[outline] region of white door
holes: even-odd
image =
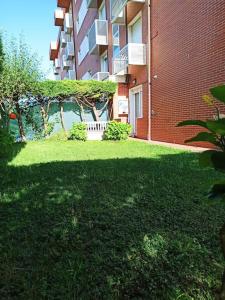
[[[130,113],[129,120],[132,127],[132,135],[134,135],[134,137],[137,133],[137,119],[144,117],[141,115],[143,114],[142,109],[142,88],[141,86],[139,87],[135,87],[135,88],[130,90]]]
[[[129,42],[132,43],[142,43],[142,19],[140,16],[139,18],[129,25]]]

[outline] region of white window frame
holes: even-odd
[[[129,96],[133,98],[136,93],[140,93],[139,102],[139,111],[140,109],[138,116],[137,114],[137,119],[142,119],[143,117],[143,89],[142,85],[140,85],[130,89],[129,92]]]
[[[107,20],[107,13],[105,0],[103,0],[101,5],[100,6],[98,10],[98,18],[100,19],[99,17],[100,17],[100,11],[104,10],[103,9],[104,7],[105,13],[105,19],[103,19],[101,18],[101,20]]]
[[[109,60],[108,55],[107,49],[100,57],[100,62],[101,72],[107,72],[109,71],[109,63],[108,58]],[[107,57],[107,71],[103,70],[105,71],[102,70],[102,64],[105,57]]]
[[[132,41],[131,40],[131,27],[139,20],[137,19],[141,19],[141,29],[144,29],[143,28],[143,25],[142,12],[139,12],[132,20],[128,25],[128,42]],[[143,34],[142,30],[141,30],[141,43],[143,40]]]
[[[89,52],[89,47],[88,36],[86,35],[82,41],[80,45],[80,47],[78,53],[78,65],[80,65]],[[87,48],[83,50],[84,49],[81,49],[83,44],[86,39],[87,47]],[[82,51],[86,50],[85,51],[87,52],[82,53]]]
[[[87,2],[87,0],[82,0],[79,10],[76,21],[76,25],[77,35],[78,33],[81,28],[83,23],[88,11]],[[85,10],[85,13],[82,15],[80,15],[81,8]],[[82,5],[83,5],[87,6],[83,8]]]

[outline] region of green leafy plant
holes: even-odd
[[[200,166],[205,167],[211,167],[220,172],[225,173],[225,117],[221,114],[219,105],[218,101],[225,105],[225,85],[221,85],[210,89],[211,95],[204,95],[203,99],[206,104],[212,107],[215,113],[214,115],[214,119],[205,121],[199,120],[189,120],[181,122],[176,126],[187,126],[191,125],[203,127],[204,131],[200,132],[194,137],[185,141],[188,143],[193,142],[207,142],[212,144],[216,148],[213,150],[208,150],[201,153],[199,158]],[[217,182],[211,187],[209,194],[209,198],[216,199],[220,199],[225,200],[225,180]],[[225,258],[225,222],[220,231],[220,240],[224,258]],[[225,270],[224,272],[222,282],[222,286],[218,296],[219,299],[225,299]]]
[[[70,137],[69,139],[73,140],[86,141],[87,139],[87,127],[85,123],[73,123],[72,127],[70,131]]]
[[[46,128],[44,130],[44,136],[50,136],[54,129],[55,123],[53,122],[49,122],[46,124]]]
[[[4,158],[6,157],[11,153],[12,149],[13,141],[14,143],[13,138],[6,129],[0,128],[0,158]]]
[[[131,128],[132,128],[130,124],[122,123],[114,121],[112,121],[108,124],[107,128],[104,133],[104,139],[107,140],[127,140],[131,132]]]

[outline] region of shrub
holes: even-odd
[[[131,128],[132,128],[130,124],[117,122],[116,121],[112,121],[108,124],[107,128],[104,133],[104,139],[107,140],[127,140],[131,132]]]
[[[4,158],[8,156],[12,152],[13,138],[8,132],[6,129],[4,129],[0,128],[0,158]]]
[[[75,140],[86,141],[87,139],[87,128],[85,123],[73,123],[73,125],[70,131],[70,138],[71,140]]]

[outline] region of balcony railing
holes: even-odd
[[[62,66],[64,70],[67,70],[72,67],[72,62],[68,60],[67,61],[66,55],[63,55],[62,58]]]
[[[64,48],[66,47],[67,43],[67,37],[65,32],[63,31],[61,31],[61,47]]]
[[[98,4],[97,0],[87,0],[87,7],[90,8],[98,8]]]
[[[55,15],[54,13],[55,19],[55,26],[63,26],[64,23],[64,19],[65,13],[64,9],[61,8],[57,8],[55,11]]]
[[[60,69],[59,69],[55,67],[54,66],[53,72],[54,70],[54,75],[59,75],[60,71]]]
[[[54,63],[55,69],[60,69],[61,65],[60,64],[60,60],[57,58],[56,58]]]
[[[128,73],[128,65],[146,65],[146,46],[145,44],[133,43],[128,43],[120,52],[118,56],[113,60],[113,73],[119,75],[123,75]]]
[[[104,45],[108,45],[108,21],[106,20],[100,20],[96,19],[92,25],[90,29],[88,34],[89,48],[89,54],[96,54],[98,51],[98,46]]]
[[[68,60],[72,60],[75,54],[74,47],[74,43],[72,42],[67,42],[66,51],[66,59]]]
[[[102,81],[107,80],[109,77],[109,72],[99,72],[95,73],[92,77],[93,80]]]
[[[64,31],[67,33],[71,33],[73,29],[73,20],[72,15],[71,13],[67,13],[65,14],[64,23]]]
[[[111,0],[111,19],[113,23],[119,23],[124,22],[124,8],[130,0]],[[132,2],[139,2],[143,3],[146,1],[144,0],[132,0]]]

